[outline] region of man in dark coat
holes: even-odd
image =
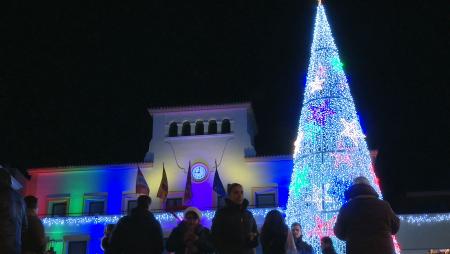
[[[137,199],[137,207],[132,210],[131,214],[120,219],[113,231],[110,242],[110,253],[117,254],[160,254],[163,250],[163,238],[161,226],[154,216],[149,210],[151,200],[149,196],[143,195]]]
[[[27,224],[25,206],[22,196],[11,187],[11,175],[4,169],[0,168],[0,253],[16,254],[20,254],[22,246],[22,233],[26,230]]]
[[[214,250],[209,230],[201,225],[200,222],[202,214],[196,207],[190,207],[185,210],[184,215],[184,219],[177,227],[173,229],[168,239],[167,243],[166,248],[168,252],[173,252],[176,254],[203,254],[212,253]]]
[[[312,246],[307,243],[302,239],[303,235],[301,226],[298,222],[294,222],[291,226],[291,229],[294,240],[295,246],[296,244],[297,253],[300,254],[313,254],[313,250]]]
[[[258,243],[258,234],[256,222],[251,212],[247,210],[248,202],[243,196],[243,189],[241,185],[237,183],[233,183],[228,190],[228,197],[225,201],[227,205],[217,211],[213,219],[211,231],[214,245],[218,254],[246,254],[253,253],[253,249],[257,247]]]
[[[27,219],[28,223],[28,227],[23,236],[22,250],[23,254],[43,254],[45,250],[46,244],[46,239],[45,234],[44,227],[41,221],[37,215],[37,205],[38,199],[34,196],[25,196],[24,200],[26,205]]]
[[[364,177],[359,177],[354,180],[353,185],[349,188],[346,194],[349,201],[342,206],[339,212],[334,229],[335,235],[340,239],[346,241],[347,254],[361,253],[372,254],[390,254],[395,253],[393,244],[392,235],[396,234],[399,229],[400,223],[399,219],[392,210],[389,204],[385,201],[378,199],[378,195],[375,190],[371,187],[369,181]]]

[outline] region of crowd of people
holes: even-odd
[[[27,196],[23,198],[19,193],[12,189],[11,184],[11,176],[5,171],[0,169],[0,253],[17,254],[41,254],[45,252],[46,243],[47,244],[43,225],[37,214],[37,198],[33,196]]]
[[[130,214],[121,218],[116,225],[106,225],[105,234],[101,242],[101,247],[105,254],[128,254],[161,253],[165,250],[170,253],[179,254],[201,254],[205,253],[232,254],[254,254],[256,248],[261,245],[263,254],[313,254],[314,250],[304,239],[301,225],[297,222],[288,227],[281,212],[275,209],[268,213],[259,233],[256,222],[251,212],[247,209],[249,202],[244,198],[243,187],[237,183],[232,183],[228,190],[228,196],[225,200],[226,205],[215,213],[210,230],[201,224],[202,212],[194,206],[185,209],[182,221],[173,229],[165,244],[161,225],[150,210],[151,198],[145,195],[138,196],[137,207],[132,210]],[[395,254],[391,236],[399,230],[399,220],[387,202],[379,199],[377,193],[366,178],[358,176],[345,194],[348,200],[340,209],[334,229],[336,237],[346,242],[346,252],[350,254],[357,253]],[[21,197],[7,188],[9,178],[0,176],[0,217],[0,253],[23,254],[45,254],[46,240],[43,224],[37,215],[37,198],[32,196]],[[321,254],[336,254],[331,237],[325,236],[320,241]]]
[[[232,183],[228,190],[228,196],[225,200],[225,206],[216,212],[212,222],[211,231],[201,224],[202,212],[194,207],[187,208],[184,212],[184,218],[172,231],[164,247],[161,227],[152,214],[148,210],[151,200],[148,196],[139,196],[138,201],[138,206],[131,214],[120,219],[114,230],[105,234],[105,238],[109,239],[104,246],[105,253],[110,254],[135,253],[161,253],[165,250],[170,253],[179,254],[204,254],[208,253],[229,254],[253,254],[260,243],[264,254],[314,254],[312,246],[304,241],[301,225],[297,222],[292,224],[290,228],[286,225],[283,214],[277,209],[268,212],[260,231],[252,214],[247,208],[249,203],[244,197],[243,188],[239,183]],[[342,207],[339,212],[334,230],[336,237],[346,242],[346,252],[350,254],[358,253],[377,254],[391,254],[395,253],[391,235],[397,233],[399,226],[399,220],[387,202],[379,199],[377,193],[366,178],[359,176],[345,194],[347,201]],[[325,254],[336,254],[332,240],[328,235],[320,239],[320,253]]]

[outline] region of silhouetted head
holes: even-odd
[[[359,184],[370,185],[370,184],[369,180],[366,177],[362,176],[358,176],[360,177],[356,177],[353,181],[353,185]]]
[[[25,197],[24,196],[24,201],[26,205],[26,208],[32,210],[37,209],[37,206],[38,200],[35,196],[29,195]]]
[[[302,229],[301,225],[297,222],[293,222],[295,223],[292,223],[291,228],[292,233],[295,239],[296,238],[300,238],[302,235]]]
[[[202,215],[201,211],[198,208],[194,207],[188,207],[184,212],[184,220],[188,225],[193,226],[197,226],[200,222]]]
[[[142,195],[138,197],[137,202],[137,207],[141,209],[145,209],[148,210],[150,206],[152,201],[150,197],[146,195]]]
[[[334,249],[332,239],[330,237],[326,236],[321,238],[321,249],[323,250]]]
[[[279,211],[275,209],[270,211],[266,215],[263,227],[264,227],[264,225],[268,226],[283,225],[284,227],[285,223],[284,218],[282,213]]]
[[[228,190],[228,197],[233,203],[241,205],[242,204],[244,199],[243,192],[243,188],[241,184],[237,183],[232,183],[234,184],[231,184]]]

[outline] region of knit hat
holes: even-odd
[[[187,213],[192,212],[196,214],[199,219],[200,220],[202,216],[202,213],[198,208],[194,207],[189,207],[185,209],[184,213],[184,217],[186,217]]]
[[[359,184],[370,185],[370,184],[369,180],[366,177],[362,176],[358,176],[360,177],[356,177],[353,181],[353,185]]]

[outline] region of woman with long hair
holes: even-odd
[[[264,254],[277,254],[296,253],[295,244],[293,244],[293,240],[292,236],[288,227],[285,223],[283,215],[277,210],[271,210],[266,216],[263,226],[262,226],[260,238],[263,251]]]

